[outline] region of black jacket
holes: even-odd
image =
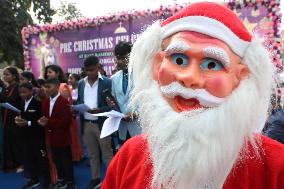
[[[267,130],[266,128],[265,135],[267,135],[269,137],[282,143],[284,143],[284,110],[282,109],[272,114],[271,115],[268,119],[266,123],[266,124]]]
[[[24,110],[25,104],[25,103],[26,102],[22,101],[20,109],[21,111],[21,117],[26,120],[31,122],[31,125],[24,128],[23,127],[24,138],[28,138],[30,137],[36,140],[44,140],[44,128],[39,125],[37,121],[42,115],[41,102],[37,100],[37,99],[33,97],[28,106],[26,111]]]
[[[16,84],[17,85],[8,86],[7,88],[3,88],[1,87],[2,90],[0,94],[0,102],[3,103],[7,102],[11,104],[13,106],[19,109],[20,109],[21,101],[18,90],[18,85]],[[7,127],[16,126],[14,119],[17,115],[17,113],[13,111],[2,108],[2,115],[3,123],[4,127]]]

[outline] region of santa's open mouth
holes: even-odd
[[[175,95],[174,100],[176,107],[180,112],[187,111],[195,110],[201,108],[201,105],[198,99],[194,98],[192,98],[186,99],[180,96],[176,96]]]

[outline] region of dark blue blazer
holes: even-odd
[[[111,108],[107,105],[106,98],[108,94],[108,92],[111,92],[111,81],[109,78],[102,76],[102,78],[99,77],[98,84],[98,91],[97,96],[98,108],[100,109],[100,113],[102,112],[106,112],[111,110]],[[77,104],[84,104],[84,95],[85,81],[86,80],[82,79],[79,81],[78,88],[78,95]],[[98,120],[98,124],[100,128],[101,128],[106,118],[104,117],[99,117]],[[81,113],[80,118],[80,119],[82,130],[83,133],[84,131],[84,117]]]
[[[280,109],[282,110],[277,111],[271,115],[268,119],[266,123],[267,130],[265,131],[265,135],[269,136],[269,137],[282,143],[284,143],[284,109]]]

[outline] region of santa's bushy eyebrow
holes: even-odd
[[[214,46],[209,46],[205,48],[204,47],[203,52],[204,56],[207,57],[215,59],[221,62],[226,66],[230,65],[230,60],[229,56],[225,50],[221,48]]]
[[[172,41],[164,51],[167,54],[165,55],[170,55],[174,53],[184,53],[190,49],[191,48],[186,42],[182,41],[173,41],[173,43]]]

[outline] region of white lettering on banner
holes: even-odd
[[[95,56],[99,57],[110,56],[114,56],[113,52],[97,52],[96,51]]]
[[[93,44],[94,40],[83,40],[81,41],[75,41],[74,44],[74,52],[85,51],[90,51],[94,50]]]
[[[72,73],[76,74],[80,74],[82,70],[80,69],[82,68],[68,68],[67,72],[71,74],[74,74]]]
[[[115,58],[102,58],[98,61],[102,64],[111,64],[115,62],[114,59]]]
[[[114,70],[115,66],[113,65],[106,65],[108,66],[104,66],[104,70],[105,70],[107,75],[112,75],[112,70]]]
[[[72,52],[72,48],[71,45],[72,47],[72,42],[69,42],[65,43],[61,43],[60,46],[60,53],[71,53]]]
[[[68,73],[73,74],[73,73],[76,74],[80,74],[82,72],[82,68],[68,68],[67,71]],[[111,75],[112,74],[112,70],[116,67],[113,65],[105,65],[104,67],[104,71],[105,70],[107,75]]]
[[[113,37],[105,37],[103,38],[97,38],[86,40],[82,40],[78,41],[61,43],[60,46],[60,51],[61,55],[62,53],[81,52],[88,51],[101,50],[110,49],[114,48],[114,44],[113,41],[114,41]]]
[[[113,37],[108,37],[108,44],[109,44],[108,48],[110,49],[114,48],[113,39]]]
[[[115,39],[116,43],[117,45],[119,41],[125,41],[129,42],[129,35],[123,35],[121,36],[116,36],[116,41]]]
[[[114,47],[113,44],[113,38],[111,37],[107,37],[105,38],[98,38],[94,39],[94,50],[110,49]]]
[[[133,44],[141,34],[131,34],[131,43]]]

